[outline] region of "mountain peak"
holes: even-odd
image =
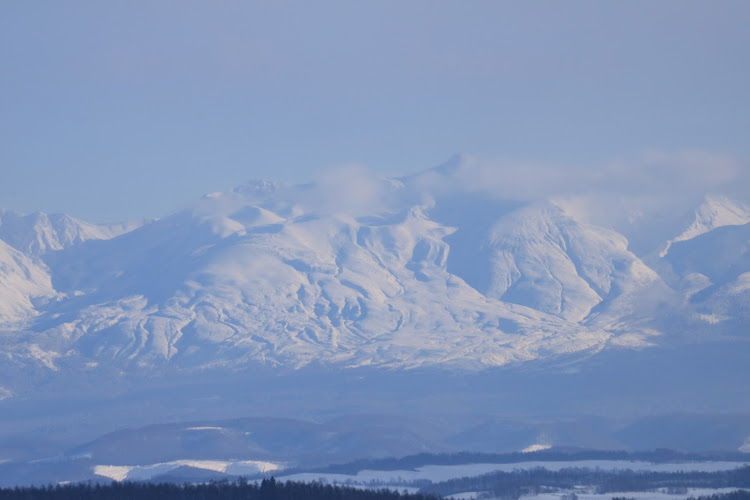
[[[244,194],[270,194],[275,192],[284,185],[283,183],[265,179],[252,179],[245,183],[232,189],[232,192]]]
[[[3,210],[0,214],[0,239],[30,257],[37,258],[51,251],[55,251],[93,239],[108,239],[129,231],[141,224],[134,223],[99,225],[85,222],[65,214],[48,214],[41,212],[36,212],[27,214],[7,210]]]
[[[667,242],[667,246],[660,254],[661,258],[665,257],[674,243],[691,239],[723,226],[742,225],[750,223],[750,207],[742,203],[720,195],[708,195],[699,207],[695,209],[693,220],[689,227],[680,234]]]

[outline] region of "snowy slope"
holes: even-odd
[[[675,244],[669,254],[665,257],[665,261],[670,263],[674,272],[680,276],[698,273],[708,278],[712,284],[724,284],[737,279],[739,275],[750,270],[750,224],[721,227],[691,239]]]
[[[108,239],[133,229],[137,227],[137,223],[98,225],[85,222],[63,214],[52,214],[38,213],[26,214],[0,209],[0,239],[30,257],[38,257],[48,252],[59,250],[84,241],[95,239]]]
[[[689,240],[720,227],[734,225],[742,225],[750,223],[750,207],[723,196],[708,196],[705,201],[695,210],[694,219],[690,226],[677,236],[667,242],[666,248],[660,253],[660,257],[665,257],[674,243]]]
[[[58,300],[63,297],[55,291],[49,269],[42,258],[45,254],[73,246],[87,240],[95,240],[108,239],[133,229],[137,224],[98,225],[87,223],[63,214],[48,215],[43,213],[26,214],[0,209],[0,323],[14,322],[38,314],[52,298]]]
[[[743,225],[729,225],[717,228],[697,236],[674,244],[667,255],[662,259],[670,274],[681,278],[676,286],[682,287],[686,300],[686,307],[694,317],[708,324],[730,327],[735,334],[746,335],[746,324],[750,317],[750,224]]]
[[[12,323],[37,313],[37,307],[42,307],[45,302],[57,295],[52,286],[50,276],[47,271],[17,250],[0,240],[0,323]]]
[[[546,204],[518,210],[503,218],[492,227],[486,243],[492,264],[491,283],[486,295],[507,301],[526,305],[561,317],[570,321],[579,322],[589,317],[594,307],[605,301],[610,302],[626,290],[649,287],[659,280],[658,276],[627,249],[627,240],[612,231],[586,224],[579,224],[555,205]]]

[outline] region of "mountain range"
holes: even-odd
[[[684,360],[710,352],[726,360],[726,378],[747,372],[750,315],[750,208],[741,197],[709,192],[687,202],[673,204],[667,192],[645,201],[637,196],[578,193],[544,197],[514,196],[478,176],[472,157],[459,156],[436,168],[400,178],[382,178],[367,172],[326,176],[298,186],[257,180],[225,192],[208,194],[190,206],[162,218],[138,223],[106,225],[88,223],[69,216],[0,211],[0,404],[5,406],[9,433],[38,430],[43,419],[57,414],[60,427],[71,410],[61,400],[85,401],[85,394],[114,394],[144,402],[179,387],[197,402],[199,381],[211,380],[235,388],[255,377],[282,393],[287,390],[269,372],[293,378],[300,399],[316,373],[345,378],[360,373],[389,377],[441,372],[447,378],[477,375],[485,403],[494,392],[482,373],[500,369],[518,383],[511,399],[534,393],[525,373],[583,373],[589,367],[608,366],[604,380],[627,378],[610,366],[629,366],[652,356],[675,373],[685,374]],[[746,411],[746,389],[740,381],[711,405],[710,410]],[[387,389],[372,389],[368,406],[352,386],[340,407],[372,409],[390,397]],[[153,423],[123,416],[121,399],[110,407],[105,431],[130,423]],[[159,418],[174,421],[182,404],[166,404]],[[544,381],[546,401],[556,401],[554,376]],[[274,402],[272,411],[294,413],[294,404]],[[225,404],[222,408],[239,417],[248,406]],[[326,412],[324,403],[309,403],[308,411]],[[446,383],[454,395],[460,392],[454,378]],[[704,380],[704,391],[712,391],[718,381]],[[681,386],[678,379],[654,399]],[[587,377],[580,390],[598,382]],[[642,373],[658,373],[655,364]]]
[[[339,186],[353,191],[342,196],[318,185],[287,186],[261,181],[205,197],[186,210],[141,225],[94,225],[63,215],[0,213],[0,326],[3,332],[3,355],[19,366],[38,365],[52,371],[109,365],[136,370],[169,367],[190,370],[255,364],[298,367],[316,363],[345,367],[374,366],[405,368],[435,365],[477,369],[605,349],[643,349],[666,337],[714,334],[744,336],[750,295],[750,209],[739,201],[713,195],[694,207],[689,226],[672,228],[649,253],[634,254],[626,237],[611,226],[593,225],[570,209],[571,200],[509,200],[459,186],[464,160],[460,157],[436,169],[400,179],[367,179],[368,185]]]

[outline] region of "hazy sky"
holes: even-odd
[[[595,174],[601,164],[647,154],[728,156],[746,169],[750,146],[750,1],[470,1],[394,1],[290,2],[256,1],[2,2],[0,12],[0,207],[29,211],[65,212],[93,221],[162,216],[206,192],[224,190],[254,177],[304,183],[321,170],[349,163],[365,164],[382,175],[405,174],[436,165],[458,152],[522,162],[538,162]]]

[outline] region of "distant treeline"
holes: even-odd
[[[737,490],[731,492],[706,495],[695,497],[687,497],[687,500],[750,500],[750,490]],[[634,497],[612,497],[611,500],[636,500]]]
[[[712,472],[664,472],[619,470],[611,471],[598,469],[572,468],[555,471],[539,468],[506,472],[495,472],[479,476],[459,478],[432,484],[424,487],[419,491],[426,494],[444,496],[467,491],[487,491],[500,498],[507,499],[516,499],[523,495],[532,495],[559,489],[572,489],[578,486],[594,487],[598,493],[643,491],[666,488],[675,492],[689,488],[750,488],[750,465],[731,470]]]
[[[467,452],[434,454],[424,453],[398,458],[359,460],[343,464],[337,464],[314,470],[318,472],[353,474],[362,469],[383,470],[408,470],[428,464],[433,465],[457,465],[473,463],[487,463],[502,464],[535,461],[619,460],[642,461],[655,463],[709,461],[750,461],[750,453],[728,452],[687,453],[668,449],[660,449],[638,452],[591,450],[564,448],[553,448],[534,452],[490,453]]]
[[[129,482],[113,483],[106,485],[85,483],[42,487],[22,487],[0,489],[0,500],[186,500],[389,500],[438,500],[434,496],[423,494],[410,494],[387,490],[365,490],[319,483],[279,482],[272,478],[263,480],[260,484],[242,480],[234,482],[224,481],[217,481],[201,484],[186,484],[180,485],[164,483],[158,484]]]
[[[750,491],[746,490],[737,490],[737,491],[719,494],[715,494],[711,495],[695,497],[690,497],[686,500],[750,500]]]

